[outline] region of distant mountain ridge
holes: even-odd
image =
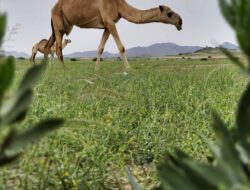
[[[128,57],[156,57],[172,55],[177,55],[181,53],[183,54],[188,53],[192,53],[198,50],[204,48],[200,46],[182,46],[172,43],[158,43],[145,47],[141,47],[141,46],[130,48],[126,50],[126,53]],[[70,54],[65,55],[65,57],[85,58],[92,58],[96,57],[97,53],[97,51],[87,51],[83,52],[78,52]],[[107,58],[115,57],[119,57],[120,55],[119,53],[115,53],[113,54],[108,52],[104,52],[102,56],[102,57]]]
[[[97,55],[97,51],[87,51],[83,52],[77,52],[65,55],[65,57],[70,58],[95,58]],[[103,51],[102,57],[107,58],[116,57],[113,55],[116,55],[105,51],[104,53]]]
[[[214,53],[219,52],[221,51],[221,47],[222,48],[232,51],[240,51],[239,47],[229,42],[224,42],[224,43],[216,47],[205,47],[194,52],[195,53]]]
[[[6,51],[0,50],[0,56],[13,56],[17,58],[20,57],[28,58],[29,56],[29,55],[23,52],[11,51]]]
[[[217,47],[222,48],[223,48],[231,50],[238,50],[239,48],[239,47],[229,42],[224,42],[224,43]]]
[[[140,46],[127,49],[126,52],[128,57],[160,57],[174,55],[183,54],[194,53],[201,50],[205,48],[206,47],[196,46],[183,46],[172,43],[168,42],[170,43],[156,43],[146,47],[142,47]],[[75,52],[70,54],[66,54],[65,57],[70,58],[95,58],[97,54],[97,51],[85,51],[83,52]],[[17,57],[23,57],[27,58],[30,56],[27,54],[22,52],[8,51],[1,51],[0,49],[0,55],[12,56]],[[232,50],[238,50],[239,48],[235,45],[229,42],[224,42],[224,43],[217,47],[217,48],[221,47]],[[112,53],[105,51],[101,57],[106,58],[118,57],[121,55],[118,53]]]

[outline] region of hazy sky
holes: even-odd
[[[154,43],[169,42],[173,42],[182,45],[211,45],[215,42],[221,43],[227,41],[235,43],[235,36],[231,29],[220,14],[217,0],[126,0],[132,5],[138,8],[145,9],[156,7],[159,5],[168,5],[182,16],[184,22],[182,31],[178,32],[174,26],[158,23],[139,25],[131,23],[123,19],[117,24],[118,31],[125,47],[128,48],[136,46],[146,46]],[[32,46],[41,39],[48,38],[51,34],[50,19],[51,9],[57,0],[0,0],[0,7],[1,11],[7,11],[8,15],[8,25],[10,29],[18,23],[19,27],[17,34],[13,36],[11,40],[6,43],[4,47],[7,50],[11,50],[22,51],[30,54]],[[80,29],[75,26],[69,37],[73,42],[68,47],[64,49],[64,53],[69,53],[79,51],[96,50],[100,41],[103,30],[91,29]],[[116,46],[112,37],[111,37],[106,46],[105,50],[112,52],[117,52]]]

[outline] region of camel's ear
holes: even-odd
[[[162,13],[164,11],[164,7],[161,5],[160,4],[159,8]]]

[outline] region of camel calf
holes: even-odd
[[[168,6],[161,5],[155,8],[150,9],[146,10],[140,10],[131,6],[124,0],[58,0],[52,10],[52,34],[46,46],[46,50],[45,57],[49,54],[50,49],[56,40],[56,53],[58,57],[62,64],[64,64],[62,50],[62,39],[64,34],[69,35],[74,25],[83,28],[89,28],[104,29],[102,39],[100,44],[98,50],[96,65],[96,71],[99,67],[101,54],[103,53],[104,47],[111,33],[114,38],[118,48],[122,56],[125,68],[126,69],[130,68],[125,51],[125,49],[119,37],[116,27],[116,23],[122,18],[123,18],[133,23],[138,24],[152,23],[155,22],[173,25],[179,30],[183,29],[182,28],[182,18]]]
[[[32,54],[30,58],[30,63],[33,64],[31,63],[35,64],[35,59],[37,52],[39,52],[43,54],[45,53],[45,47],[48,42],[48,40],[44,39],[42,39],[39,43],[35,44],[32,49]],[[50,49],[49,54],[51,55],[50,59],[50,63],[53,63],[54,58],[54,54],[56,50],[56,43],[54,43],[52,47]],[[65,48],[69,42],[70,44],[71,42],[71,40],[69,39],[65,39],[62,45],[62,48]]]

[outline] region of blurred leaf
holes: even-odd
[[[1,14],[0,17],[0,44],[1,44],[5,33],[6,23],[6,15],[4,14],[5,15]]]
[[[193,182],[196,183],[197,187],[203,187],[204,190],[207,189],[209,190],[216,189],[222,184],[226,185],[227,187],[231,187],[232,183],[231,182],[228,178],[227,174],[222,170],[212,166],[213,165],[208,165],[192,162],[194,161],[188,160],[184,160],[180,165],[186,172],[191,179],[192,177]]]
[[[164,189],[168,189],[170,188],[175,190],[179,189],[192,190],[199,190],[199,188],[197,189],[192,183],[188,177],[182,169],[175,165],[175,163],[173,163],[173,157],[172,155],[168,155],[165,162],[159,165],[158,168],[158,174],[161,182]]]
[[[234,64],[238,65],[241,69],[245,71],[246,69],[245,65],[241,62],[239,58],[234,56],[230,51],[224,48],[221,48],[221,50]]]
[[[161,184],[160,186],[155,187],[151,190],[164,190],[164,188]]]
[[[10,157],[6,156],[4,152],[6,148],[10,145],[14,138],[15,134],[15,130],[13,129],[12,129],[5,138],[4,141],[1,146],[0,151],[0,167],[1,167],[10,163],[17,159],[20,154],[16,154],[11,156]]]
[[[4,157],[0,156],[0,167],[2,167],[11,163],[17,159],[20,155],[21,154],[16,154],[16,155],[8,157]]]
[[[45,63],[46,64],[42,64],[36,65],[29,69],[23,78],[20,84],[19,89],[19,90],[23,90],[32,86],[32,84],[33,84],[38,80],[42,73],[45,69],[47,64]]]
[[[128,178],[129,178],[129,181],[133,189],[134,190],[141,190],[140,186],[139,185],[136,181],[132,174],[131,173],[128,167],[125,168]]]
[[[222,190],[231,189],[249,189],[250,183],[250,171],[249,167],[250,149],[250,84],[241,99],[238,110],[237,117],[237,128],[229,131],[219,116],[215,112],[213,115],[213,128],[216,135],[217,144],[212,143],[207,137],[203,137],[209,146],[214,155],[215,162],[211,165],[203,164],[196,162],[180,151],[178,151],[173,155],[168,155],[166,162],[159,167],[159,175],[162,183],[161,188],[177,190],[182,189],[205,189],[203,190],[218,189]],[[250,37],[249,33],[250,29],[250,0],[219,0],[222,13],[228,22],[236,32],[237,38],[242,51],[248,56],[249,66],[248,71],[245,65],[229,51],[225,49],[221,49],[232,61],[242,69],[250,74]]]
[[[181,151],[177,151],[175,156],[170,156],[172,162],[178,169],[183,171],[192,183],[194,185],[198,188],[203,187],[202,189],[207,190],[217,190],[218,186],[222,183],[226,183],[229,188],[231,184],[229,179],[228,181],[227,175],[222,171],[212,166],[196,163]]]
[[[220,5],[222,14],[223,14],[226,19],[230,25],[234,28],[236,24],[235,11],[234,7],[225,0],[219,0]]]
[[[13,58],[9,58],[11,57],[7,58],[7,59],[2,62],[4,63],[0,63],[0,97],[2,96],[5,91],[10,85],[12,82],[14,74],[14,62]]]
[[[28,71],[23,78],[17,91],[13,98],[8,99],[8,103],[2,104],[3,96],[6,91],[11,84],[14,76],[14,58],[8,58],[6,59],[0,59],[0,125],[4,125],[9,126],[14,123],[22,121],[25,117],[32,98],[32,92],[31,85],[40,77],[42,72],[46,67],[47,60],[43,60],[43,64],[35,66],[28,70]],[[47,133],[59,127],[64,121],[60,119],[50,119],[39,123],[32,128],[25,131],[17,134],[14,125],[10,130],[10,131],[3,141],[0,148],[0,167],[10,163],[18,158],[20,154],[21,149],[25,147],[30,143],[31,143],[45,135]],[[5,33],[6,23],[6,15],[0,14],[0,47]]]
[[[220,184],[221,183],[226,184],[230,187],[231,186],[231,182],[230,181],[227,177],[225,172],[211,165],[208,165],[199,163],[195,163],[193,159],[189,158],[185,153],[179,150],[177,150],[175,154],[176,154],[176,159],[175,157],[171,158],[174,159],[175,165],[181,168],[189,177],[192,181],[198,185],[197,187],[204,187],[204,189],[217,189],[217,188]],[[192,174],[194,175],[189,175]]]
[[[250,154],[250,116],[250,83],[243,95],[239,104],[237,116],[237,122],[239,138],[246,150],[248,151],[250,157]]]
[[[219,158],[221,157],[220,153],[220,149],[219,148],[215,143],[216,142],[213,142],[205,136],[203,135],[201,135],[202,138],[205,143],[209,146],[210,150],[215,158]]]
[[[11,122],[11,124],[12,124],[23,121],[25,118],[27,114],[28,110],[27,108],[26,110],[23,110],[25,111],[18,113],[20,114],[15,115],[17,116],[15,117],[14,118]]]
[[[9,145],[6,151],[5,150],[6,155],[12,156],[19,152],[21,149],[25,147],[29,144],[37,140],[42,137],[49,132],[50,132],[60,127],[64,122],[62,119],[49,119],[44,121],[43,121],[31,128],[14,136],[13,140]]]
[[[237,39],[241,48],[242,51],[247,55],[249,60],[250,60],[250,39],[249,35],[250,27],[250,1],[248,0],[221,0],[219,1],[220,3],[221,11],[225,18],[235,31],[236,33]],[[249,72],[250,70],[250,62],[249,64]]]
[[[231,138],[231,135],[227,129],[223,122],[220,118],[215,112],[213,115],[213,128],[217,137],[217,141],[220,153],[220,157],[217,156],[217,158],[223,168],[230,178],[230,180],[235,182],[236,183],[245,183],[247,180],[242,169],[241,161],[239,155]],[[233,173],[231,172],[234,171]]]
[[[2,125],[12,124],[18,121],[23,117],[29,106],[32,100],[32,91],[31,89],[27,89],[24,91],[20,92],[17,96],[12,99],[11,100],[10,105],[3,105],[2,113]]]
[[[4,150],[10,145],[13,140],[14,137],[16,133],[16,130],[15,129],[11,129],[7,136],[5,138],[2,144],[1,143],[0,154],[3,154],[3,150]]]

